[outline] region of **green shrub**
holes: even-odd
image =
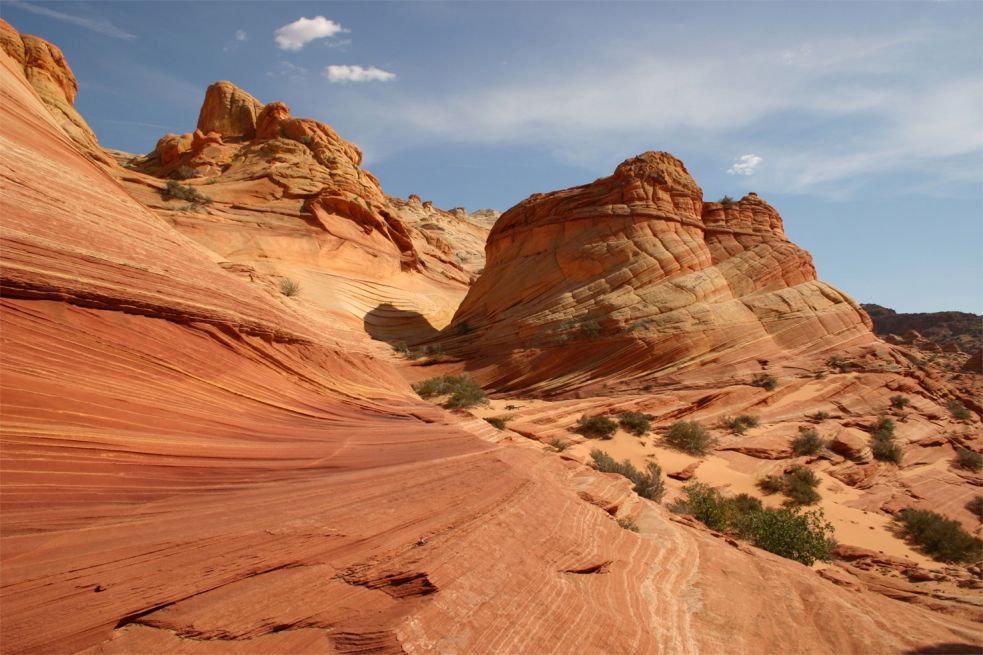
[[[507,428],[506,427],[507,419],[503,417],[490,417],[483,419],[487,422],[499,430],[503,430]]]
[[[947,407],[953,417],[960,421],[967,421],[972,418],[972,414],[959,400],[952,400],[948,402]]]
[[[660,502],[665,491],[661,468],[656,462],[648,462],[645,473],[640,471],[627,459],[620,462],[616,461],[606,453],[595,448],[590,454],[598,471],[618,473],[633,482],[635,493],[641,497]]]
[[[975,515],[978,520],[983,521],[983,495],[977,493],[967,504],[965,508]]]
[[[873,427],[871,448],[874,456],[877,460],[888,461],[900,465],[903,458],[903,449],[895,442],[895,425],[894,421],[887,417],[881,416]]]
[[[744,435],[747,429],[756,427],[761,423],[757,417],[749,415],[742,415],[735,417],[726,416],[720,419],[720,427],[729,430],[735,434],[740,435]]]
[[[485,394],[479,385],[472,379],[466,376],[458,376],[444,375],[429,379],[413,385],[413,389],[421,398],[428,399],[433,397],[446,395],[450,396],[443,405],[449,408],[467,408],[488,402]]]
[[[639,528],[636,522],[632,518],[628,517],[617,518],[617,524],[621,527],[627,530],[635,532],[639,532]]]
[[[799,434],[792,440],[792,449],[796,456],[814,455],[826,447],[827,443],[819,434],[817,430],[813,428],[799,427]]]
[[[763,388],[769,391],[774,391],[778,386],[778,379],[769,374],[762,373],[754,375],[750,383],[753,386]]]
[[[301,136],[299,141],[310,149],[314,144],[314,140],[313,136],[309,134],[304,134],[306,135]]]
[[[641,437],[648,433],[650,429],[650,419],[648,415],[638,412],[630,411],[626,411],[618,414],[619,423],[622,429],[636,436]]]
[[[756,546],[773,553],[802,563],[810,567],[816,560],[829,560],[831,551],[836,547],[833,526],[826,521],[821,510],[802,512],[799,508],[787,507],[778,509],[766,509],[762,511],[750,513],[743,517],[740,527],[740,534]]]
[[[618,426],[613,420],[605,416],[600,416],[588,417],[584,416],[579,419],[574,431],[588,438],[611,439],[616,431]]]
[[[187,165],[182,165],[175,170],[172,174],[171,177],[177,180],[184,180],[193,178],[197,176],[195,169]]]
[[[934,559],[944,562],[974,562],[979,560],[981,555],[980,542],[964,530],[958,522],[946,518],[942,515],[928,510],[903,509],[895,518],[906,538]]]
[[[827,420],[831,418],[831,414],[826,411],[818,411],[810,415],[806,416],[811,420],[817,422],[821,422]]]
[[[715,443],[709,432],[696,421],[679,421],[670,425],[665,436],[666,443],[674,448],[688,453],[692,455],[705,455],[711,450]]]
[[[279,283],[279,289],[282,294],[289,297],[295,296],[300,293],[300,284],[287,278],[282,278]]]
[[[983,470],[983,454],[978,453],[964,448],[959,448],[956,452],[956,464],[961,468],[973,471],[978,471]]]
[[[820,481],[813,471],[805,467],[799,467],[784,475],[785,488],[784,492],[791,503],[799,505],[809,505],[817,502],[822,498],[816,490]]]
[[[603,331],[603,329],[599,322],[592,320],[580,322],[579,329],[579,334],[583,339],[592,340],[601,335]]]
[[[569,442],[560,438],[554,438],[550,440],[549,444],[555,452],[564,452],[569,446]]]
[[[171,179],[167,181],[163,194],[164,197],[170,199],[179,199],[188,201],[195,205],[208,204],[212,202],[211,198],[202,194],[196,189],[190,186],[182,185],[175,180]]]
[[[816,490],[821,481],[810,468],[799,466],[781,476],[773,475],[766,476],[758,481],[757,485],[766,495],[780,492],[788,497],[787,504],[806,505],[820,501],[821,497]]]
[[[895,395],[890,398],[891,407],[898,409],[903,409],[908,406],[909,406],[911,402],[910,399],[902,395]]]
[[[392,346],[395,352],[409,359],[417,359],[422,355],[418,350],[410,348],[404,341],[396,341]]]
[[[731,206],[736,204],[737,202],[735,199],[728,195],[724,195],[718,202],[725,206]]]
[[[827,360],[827,366],[836,370],[841,373],[851,369],[855,366],[850,362],[838,356],[834,356]]]
[[[675,503],[670,509],[675,512],[692,515],[713,530],[732,533],[772,553],[810,565],[817,560],[827,560],[835,545],[833,528],[825,519],[821,510],[803,513],[799,508],[789,507],[778,509],[764,508],[760,500],[746,494],[742,494],[732,499],[725,498],[716,490],[703,483],[693,483],[684,488],[686,498]]]

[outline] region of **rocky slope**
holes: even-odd
[[[282,157],[308,157],[286,137],[223,136],[170,162],[148,161],[152,174],[100,164],[71,138],[12,56],[0,52],[0,319],[3,335],[0,528],[0,625],[4,653],[434,653],[746,653],[751,652],[896,653],[980,642],[977,623],[888,599],[859,585],[841,586],[800,565],[748,547],[735,547],[633,495],[625,481],[539,449],[534,441],[497,432],[485,422],[423,404],[353,322],[322,317],[304,296],[282,296],[272,283],[275,274],[320,271],[318,261],[282,272],[287,251],[319,237],[345,255],[334,275],[375,253],[386,279],[444,284],[440,266],[418,249],[412,257],[373,182],[353,160],[331,164],[349,175],[342,184],[306,184],[303,173],[279,165]],[[201,212],[161,197],[159,172],[174,163],[220,168],[213,199]],[[257,136],[269,125],[312,138],[316,149],[347,151],[319,127],[286,116],[279,105],[256,113]],[[232,260],[238,252],[272,253],[270,269],[252,272]],[[234,132],[250,122],[247,99],[235,104]],[[610,514],[635,517],[639,534],[618,527]]]
[[[501,391],[534,390],[540,393],[569,393],[603,383],[641,388],[656,379],[679,373],[711,380],[768,369],[768,361],[801,370],[836,353],[872,347],[876,342],[865,312],[845,294],[817,280],[810,256],[785,238],[780,216],[754,193],[733,204],[703,203],[702,192],[680,161],[665,153],[650,152],[622,163],[613,175],[583,186],[531,197],[503,214],[488,236],[486,267],[456,312],[450,332],[467,333],[456,344],[482,378]]]
[[[921,339],[934,343],[938,350],[955,351],[974,353],[983,349],[983,316],[964,312],[901,313],[875,304],[864,304],[863,307],[872,319],[875,332],[880,336],[893,339],[899,342],[911,342]]]

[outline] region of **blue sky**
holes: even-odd
[[[284,100],[296,115],[324,120],[364,149],[366,163],[391,195],[418,194],[442,207],[507,208],[530,194],[581,184],[609,174],[620,161],[645,150],[667,150],[684,160],[709,199],[755,191],[779,209],[791,238],[813,254],[821,277],[863,302],[876,302],[902,311],[983,310],[983,2],[821,3],[796,2],[508,3],[28,2],[10,0],[0,6],[3,17],[20,30],[45,37],[62,47],[81,84],[77,104],[104,146],[147,153],[163,133],[192,131],[206,85],[228,78],[263,101]]]

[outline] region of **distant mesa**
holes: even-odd
[[[810,255],[785,237],[781,216],[753,192],[736,202],[704,202],[702,191],[680,160],[665,152],[648,152],[623,162],[612,175],[589,184],[546,194],[535,194],[503,214],[488,235],[485,271],[470,289],[449,329],[470,333],[459,344],[494,388],[511,391],[522,389],[551,393],[603,384],[639,384],[667,374],[718,377],[761,369],[760,359],[775,365],[821,359],[830,353],[876,343],[868,316],[851,297],[818,280]]]

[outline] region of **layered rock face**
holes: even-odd
[[[850,297],[817,280],[810,256],[786,239],[778,213],[753,193],[732,204],[704,203],[701,190],[679,160],[665,153],[649,152],[621,164],[612,176],[581,187],[533,196],[503,214],[488,236],[486,270],[471,288],[453,320],[454,331],[467,334],[462,346],[492,385],[501,390],[534,389],[544,392],[563,392],[608,379],[642,383],[659,376],[684,372],[710,377],[761,369],[760,361],[820,358],[830,353],[875,342],[868,317]]]
[[[867,304],[862,307],[868,312],[878,335],[903,343],[911,343],[921,339],[935,344],[939,350],[974,353],[983,348],[983,316],[964,312],[899,313],[892,309],[873,304]]]
[[[66,136],[13,59],[0,52],[0,322],[3,335],[0,526],[0,629],[4,653],[578,653],[748,653],[752,652],[893,653],[979,642],[977,625],[832,584],[805,567],[749,548],[733,548],[709,534],[673,520],[665,510],[634,495],[627,482],[540,450],[511,444],[483,421],[443,411],[414,397],[388,361],[375,357],[362,333],[275,292],[260,272],[249,273],[189,236],[191,218],[239,229],[246,223],[228,188],[203,212],[167,210],[150,175],[123,170],[123,186]],[[277,202],[252,209],[268,241],[302,239],[290,213],[275,232]],[[639,533],[623,530],[601,506],[637,521]]]

